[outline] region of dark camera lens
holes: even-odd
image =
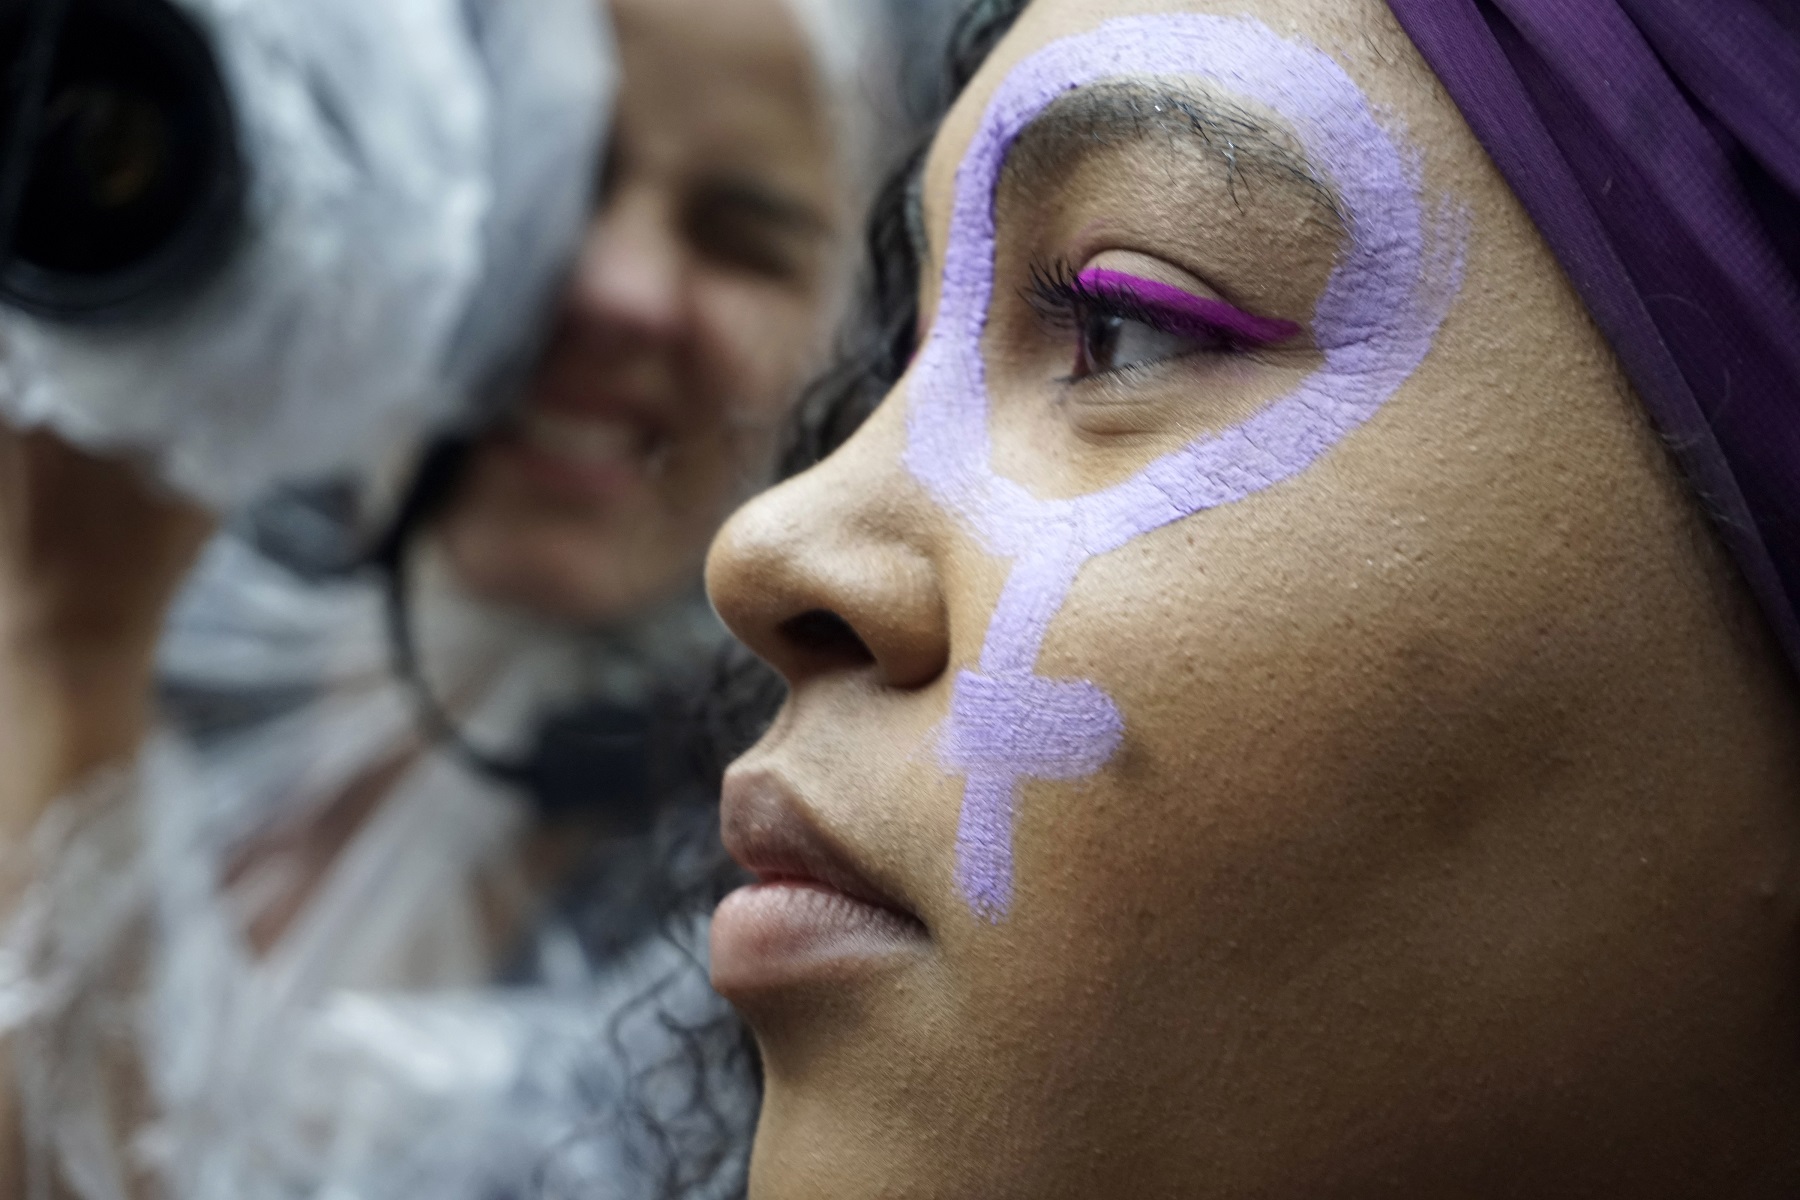
[[[29,144],[8,146],[10,169],[24,173],[0,280],[0,301],[56,318],[97,320],[134,314],[182,298],[224,259],[239,228],[243,173],[231,108],[212,52],[203,34],[167,0],[64,0],[66,6],[37,105],[28,113]],[[29,9],[0,25],[0,43],[17,81],[33,32]],[[3,129],[17,129],[23,89],[12,87]]]
[[[19,244],[23,255],[41,267],[81,273],[108,272],[145,260],[179,228],[181,201],[190,198],[194,181],[184,178],[171,141],[171,114],[151,97],[103,84],[83,84],[63,89],[47,106],[41,148],[21,219]]]

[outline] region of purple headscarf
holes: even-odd
[[[1435,72],[1551,247],[1710,511],[1796,669],[1800,669],[1800,5],[1791,0],[1388,0],[1391,9]]]

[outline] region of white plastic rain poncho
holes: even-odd
[[[615,74],[596,7],[580,0],[175,0],[209,34],[231,99],[247,178],[245,228],[223,270],[190,299],[152,315],[99,325],[58,323],[0,305],[0,416],[19,429],[44,427],[89,450],[140,454],[177,488],[225,511],[278,482],[334,472],[376,476],[427,429],[458,418],[528,340],[584,226],[595,157]]]
[[[413,696],[392,677],[380,589],[368,582],[306,583],[229,532],[213,543],[173,620],[161,660],[174,711],[187,714],[125,771],[59,807],[15,866],[16,914],[0,962],[0,1019],[11,1024],[35,1164],[85,1200],[148,1196],[196,1200],[476,1200],[728,1195],[741,1179],[756,1102],[735,1022],[705,981],[706,906],[677,906],[673,925],[630,912],[646,889],[669,897],[702,892],[718,878],[711,796],[671,797],[655,834],[622,843],[588,893],[551,912],[523,864],[534,821],[525,801],[419,735]],[[543,716],[576,695],[632,703],[658,679],[707,658],[724,636],[700,599],[591,639],[550,632],[465,599],[428,551],[416,566],[420,655],[436,694],[453,699],[468,740],[502,752],[521,748]],[[842,112],[838,137],[858,194],[903,122],[893,94],[888,18],[925,11],[909,0],[792,0]],[[316,885],[297,893],[282,854],[246,853],[294,829],[293,855],[325,854]],[[351,804],[364,817],[338,845],[313,846],[321,810]],[[273,939],[258,937],[260,915],[289,917]],[[178,480],[180,451],[164,457]]]

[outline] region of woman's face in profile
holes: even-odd
[[[907,376],[841,452],[740,512],[714,547],[709,585],[724,618],[790,682],[784,713],[726,787],[726,843],[764,882],[725,901],[714,925],[713,979],[757,1030],[769,1082],[752,1183],[757,1197],[1724,1196],[1793,1194],[1797,1136],[1796,716],[1784,676],[1577,298],[1434,78],[1378,0],[1256,0],[1235,4],[1036,0],[945,121],[923,176],[922,346]]]
[[[839,288],[843,195],[834,157],[832,124],[811,48],[786,0],[613,0],[607,5],[619,46],[621,85],[596,211],[543,359],[514,420],[482,442],[444,531],[451,560],[475,592],[546,616],[590,625],[630,618],[694,585],[709,540],[732,506],[767,476],[779,421],[820,347]]]

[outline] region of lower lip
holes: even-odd
[[[730,999],[802,983],[847,977],[916,951],[926,942],[925,930],[916,921],[815,883],[781,881],[748,886],[729,895],[716,910],[711,931],[711,964],[713,987]]]

